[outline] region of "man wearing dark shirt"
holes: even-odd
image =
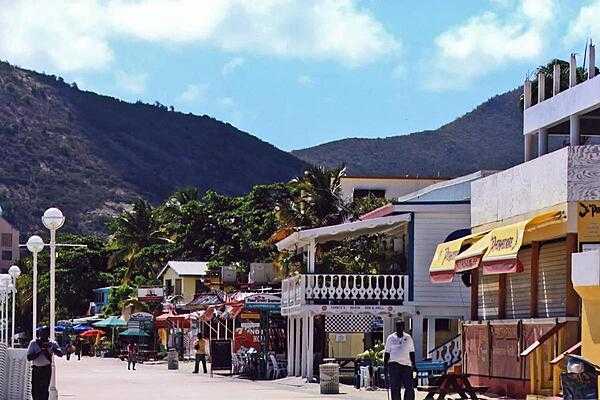
[[[32,396],[33,400],[48,400],[49,394],[49,387],[52,370],[52,358],[54,354],[62,358],[63,353],[57,343],[49,340],[49,332],[46,328],[39,332],[37,339],[30,342],[27,353],[27,358],[32,364]]]

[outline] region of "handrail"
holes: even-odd
[[[526,357],[535,350],[541,346],[549,339],[552,337],[566,325],[566,322],[560,322],[555,325],[549,330],[545,333],[537,340],[533,343],[526,349],[522,352],[520,354],[521,357]]]
[[[582,343],[581,341],[576,344],[559,355],[552,360],[550,362],[551,365],[554,365],[558,363],[563,360],[566,356],[571,354],[582,347]]]
[[[431,355],[430,354],[435,352],[441,348],[447,345],[451,342],[452,342],[461,336],[461,334],[460,333],[455,336],[449,339],[433,349],[429,351],[428,351],[427,355]]]

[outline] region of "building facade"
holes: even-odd
[[[398,198],[447,179],[439,177],[413,177],[407,176],[403,177],[379,176],[345,176],[341,178],[341,195],[344,200],[351,201],[355,198],[365,197],[370,195],[376,197],[384,198],[390,200],[394,200]]]
[[[7,221],[4,218],[0,217],[0,273],[4,273],[14,264],[19,260],[19,231],[16,229]]]

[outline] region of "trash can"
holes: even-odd
[[[179,365],[178,364],[179,362],[178,357],[178,353],[176,349],[169,349],[167,358],[168,364],[168,369],[171,370],[178,370]]]
[[[320,365],[320,394],[339,394],[339,366],[337,363],[329,362]]]

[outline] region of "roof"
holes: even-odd
[[[363,235],[381,233],[395,228],[401,224],[410,221],[411,217],[410,214],[401,214],[352,222],[329,226],[304,230],[296,232],[275,244],[279,250],[287,250],[307,245],[313,240],[318,243],[322,243],[333,240],[349,239]]]
[[[362,176],[358,175],[354,176],[350,175],[342,176],[342,179],[375,179],[382,180],[380,179],[401,180],[441,180],[439,181],[453,179],[449,177],[431,176],[408,176],[410,175],[402,176],[375,176],[377,175],[369,176]]]
[[[463,190],[459,190],[451,191],[454,186],[457,190],[460,185],[466,184],[497,172],[493,171],[482,170],[473,173],[452,179],[432,184],[424,188],[402,196],[394,200],[394,204],[418,201],[430,201],[435,200],[440,201],[466,201],[470,200],[470,186],[466,186]]]
[[[208,262],[192,261],[169,261],[162,270],[158,274],[157,278],[160,278],[169,267],[173,269],[178,275],[183,276],[205,276],[208,271]]]

